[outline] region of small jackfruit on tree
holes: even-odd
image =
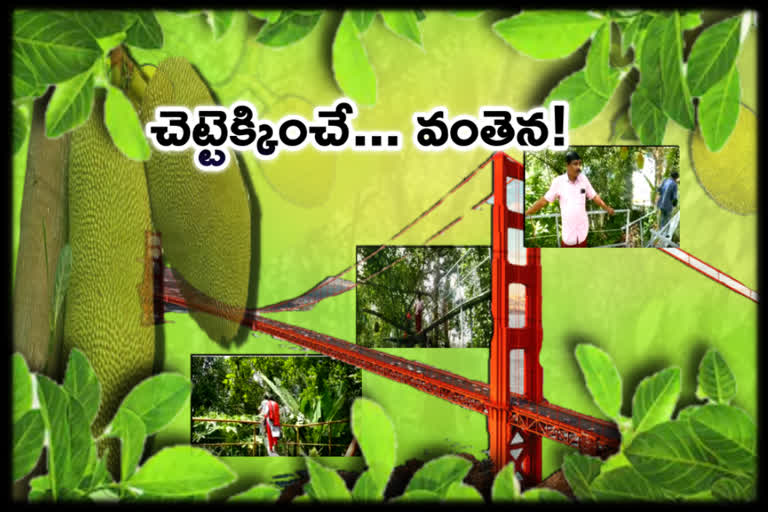
[[[201,172],[194,164],[194,149],[178,152],[161,152],[153,148],[151,157],[145,164],[153,220],[156,230],[162,233],[164,255],[173,268],[178,271],[189,285],[217,303],[216,307],[227,314],[227,319],[190,309],[190,313],[209,337],[219,342],[229,341],[237,334],[248,297],[251,262],[251,214],[247,189],[236,158],[232,157],[226,169],[211,173]],[[146,123],[155,119],[155,108],[159,106],[184,106],[193,111],[195,107],[214,105],[214,101],[206,85],[188,61],[181,57],[171,57],[161,62],[147,85],[140,111],[141,122]],[[198,300],[190,290],[181,289],[188,300]]]

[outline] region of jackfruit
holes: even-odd
[[[66,299],[62,361],[68,361],[70,350],[75,347],[83,351],[89,360],[101,385],[101,404],[91,430],[98,435],[113,417],[123,399],[133,387],[152,373],[155,353],[155,326],[142,324],[142,298],[139,292],[144,272],[145,232],[152,229],[148,191],[142,163],[128,159],[114,145],[104,123],[104,103],[102,95],[97,97],[90,118],[71,134],[68,186],[69,240],[72,256],[70,282]],[[110,447],[108,466],[114,473],[119,457],[116,440],[112,439],[105,445]]]
[[[746,215],[755,213],[757,209],[757,120],[755,112],[741,104],[737,124],[723,148],[717,152],[710,152],[700,132],[691,135],[690,149],[692,166],[699,182],[706,192],[720,207],[737,214]]]
[[[191,315],[212,340],[223,343],[230,340],[236,335],[248,297],[251,260],[251,216],[248,192],[236,158],[233,154],[226,169],[216,172],[201,172],[194,164],[194,149],[178,152],[162,152],[153,148],[151,158],[145,164],[153,221],[156,229],[162,233],[164,257],[191,287],[213,300],[218,311],[226,314],[227,318],[216,317],[190,308]],[[156,106],[184,106],[193,111],[196,106],[211,106],[215,103],[206,85],[188,61],[180,56],[162,60],[148,84],[140,111],[142,124],[154,120]],[[188,302],[201,299],[188,289],[181,288]]]

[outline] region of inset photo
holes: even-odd
[[[252,356],[191,355],[191,373],[192,389],[191,400],[192,424],[191,445],[207,449],[216,456],[356,456],[361,453],[353,439],[350,423],[350,412],[353,401],[362,395],[362,370],[322,355],[288,355],[276,354]]]
[[[679,172],[679,146],[574,146],[565,151],[544,150],[524,153],[525,179],[525,247],[562,247],[566,248],[601,247],[641,248],[646,247],[680,247]]]
[[[456,247],[448,246],[357,246],[356,326],[357,345],[374,348],[409,347],[434,348],[489,348],[493,331],[493,323],[490,306],[491,300],[491,249],[487,246]]]

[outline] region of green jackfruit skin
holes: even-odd
[[[83,351],[89,360],[101,385],[101,403],[91,430],[98,436],[113,417],[123,399],[133,387],[152,373],[155,351],[155,326],[142,324],[142,301],[138,287],[143,282],[145,243],[145,231],[152,229],[148,193],[143,163],[129,160],[114,145],[104,124],[103,96],[96,100],[90,119],[72,133],[69,163],[68,201],[69,213],[69,239],[72,257],[70,281],[66,299],[64,334],[64,361],[68,360],[71,349],[75,347]],[[117,440],[111,439],[102,448],[110,447],[108,466],[114,474],[119,469],[119,454]]]
[[[183,152],[161,152],[153,148],[151,158],[145,165],[151,204],[153,223],[162,235],[164,257],[183,277],[190,285],[208,297],[220,303],[217,307],[228,314],[230,320],[191,310],[191,315],[212,340],[223,343],[232,339],[237,333],[247,300],[251,261],[251,216],[248,193],[237,161],[233,154],[227,169],[212,173],[201,172],[195,165],[193,148]],[[207,87],[189,62],[185,58],[173,57],[161,62],[147,86],[140,114],[142,124],[154,120],[155,108],[159,106],[184,106],[193,111],[196,106],[211,106],[215,103]]]

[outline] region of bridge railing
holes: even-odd
[[[281,450],[285,456],[300,456],[302,452],[302,446],[328,447],[327,453],[319,455],[332,456],[333,447],[342,447],[347,449],[342,455],[347,455],[350,451],[350,446],[332,442],[332,424],[349,423],[349,419],[300,424],[282,424],[281,428],[285,433],[287,428],[293,429],[295,441],[289,441],[285,434],[278,439],[278,446],[282,445],[287,449]],[[192,418],[192,422],[236,423],[253,425],[253,440],[240,442],[204,443],[191,443],[195,446],[210,447],[243,446],[252,445],[251,456],[258,456],[265,455],[263,441],[259,435],[260,421],[246,420],[238,420],[211,418]],[[314,443],[302,441],[299,432],[301,428],[328,426],[328,443]],[[289,447],[293,448],[292,453]]]

